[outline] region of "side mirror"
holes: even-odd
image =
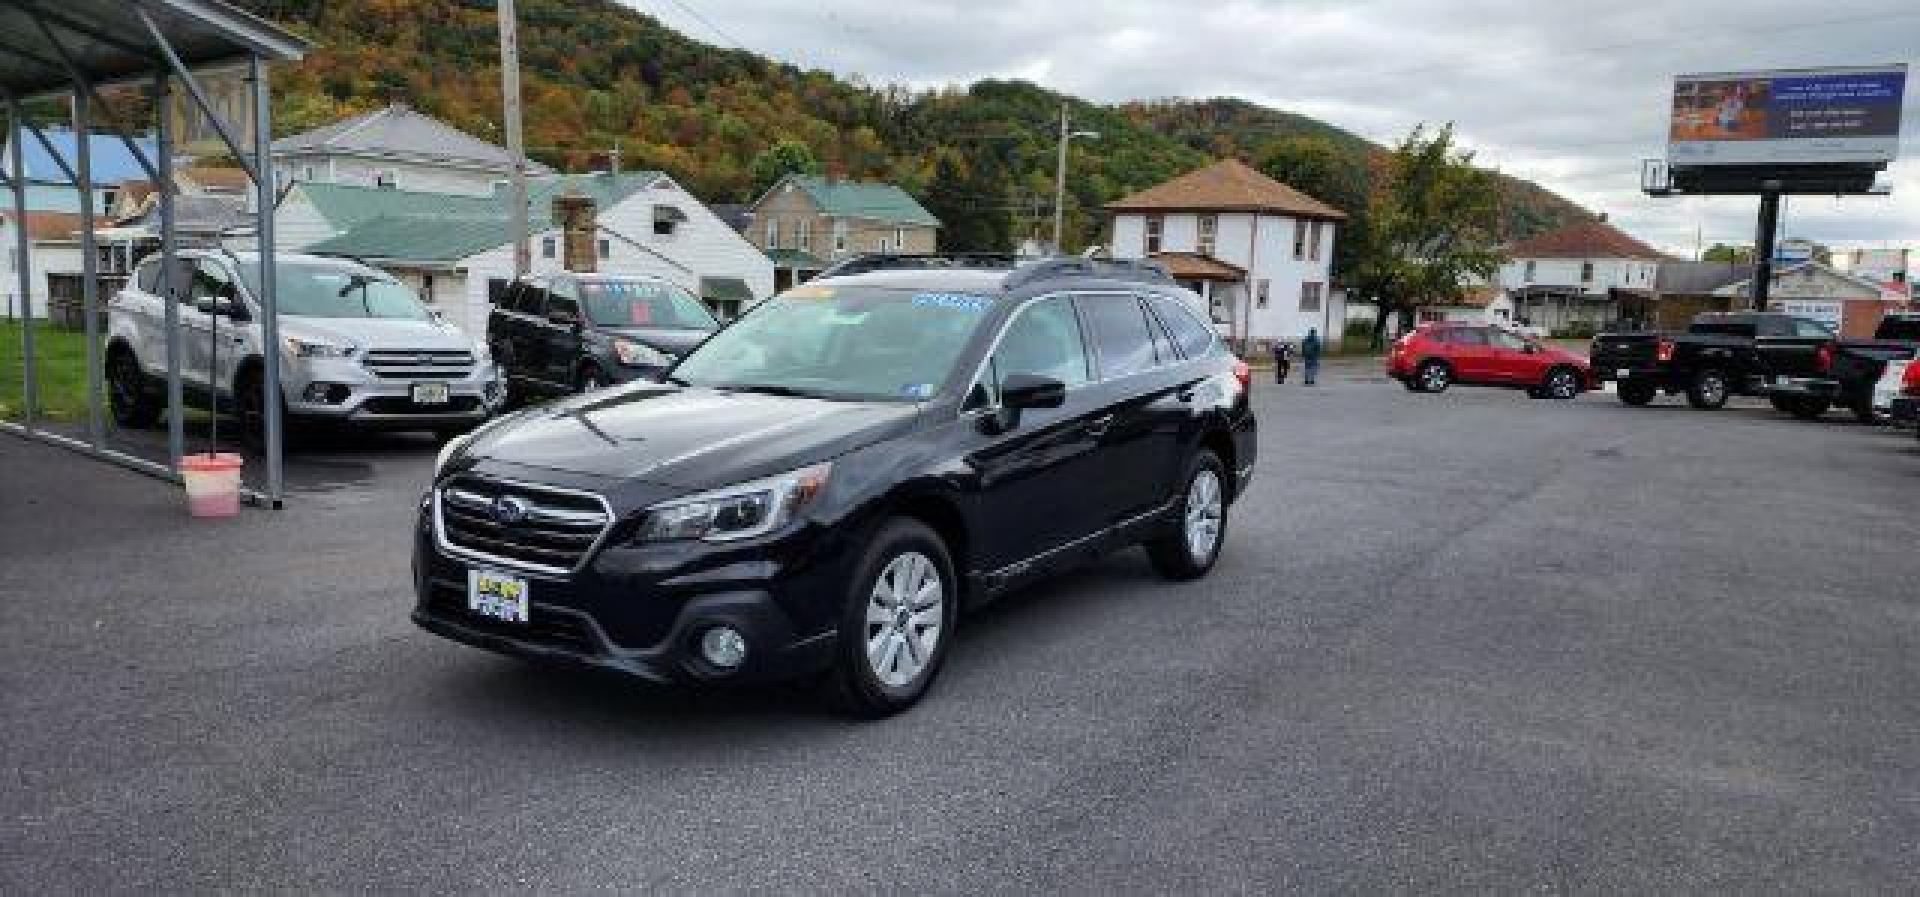
[[[1537,342],[1529,341],[1524,346],[1523,351],[1527,354],[1535,354],[1540,352],[1541,348]]]
[[[227,317],[236,322],[245,322],[250,320],[250,315],[244,303],[235,298],[223,297],[202,297],[195,300],[194,307],[204,314]]]
[[[576,315],[563,309],[550,309],[547,314],[550,323],[560,326],[576,326],[579,322]]]
[[[1010,409],[1026,409],[1057,408],[1065,402],[1065,384],[1058,379],[1028,374],[1015,373],[1006,377],[1001,386],[1001,399],[1003,407]]]

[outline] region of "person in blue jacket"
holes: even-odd
[[[1310,328],[1301,345],[1301,353],[1304,369],[1304,384],[1308,386],[1315,385],[1320,359],[1322,347],[1316,328]]]

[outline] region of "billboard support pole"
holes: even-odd
[[[1761,195],[1754,255],[1754,273],[1750,292],[1754,311],[1766,311],[1768,307],[1782,193],[1776,183],[1770,183],[1765,186]]]

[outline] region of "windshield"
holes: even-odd
[[[583,282],[581,289],[588,318],[596,325],[614,328],[645,328],[687,330],[713,330],[719,325],[700,301],[687,291],[671,284],[650,281],[608,282]]]
[[[326,318],[428,320],[432,315],[412,289],[384,274],[349,264],[312,261],[279,260],[275,265],[276,301],[281,315]],[[240,265],[250,290],[258,296],[258,274],[255,265]]]
[[[691,385],[756,389],[830,398],[915,401],[929,398],[947,377],[958,356],[990,308],[990,299],[978,295],[872,288],[800,287],[764,303],[699,347],[671,372],[674,379]]]

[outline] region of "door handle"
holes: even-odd
[[[1103,435],[1111,427],[1115,415],[1107,414],[1091,420],[1086,427],[1089,434],[1097,437]]]

